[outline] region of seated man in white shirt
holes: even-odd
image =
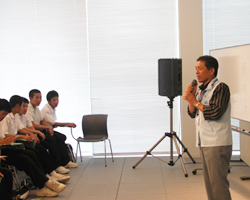
[[[27,116],[31,121],[33,125],[34,128],[41,131],[46,134],[46,139],[42,141],[41,140],[41,144],[48,148],[52,157],[56,163],[57,163],[67,168],[72,168],[77,167],[78,164],[76,163],[71,162],[68,154],[67,145],[65,144],[66,136],[62,134],[53,131],[53,127],[47,123],[44,119],[38,106],[40,105],[42,97],[40,91],[36,89],[34,89],[29,92],[30,102],[28,106]],[[60,170],[59,172],[57,168],[56,172],[61,173],[65,173]]]
[[[56,170],[59,166],[53,159],[47,150],[44,146],[40,144],[40,140],[38,139],[37,134],[43,139],[45,139],[45,135],[41,132],[35,129],[32,124],[31,122],[26,115],[27,110],[29,102],[26,98],[23,98],[23,106],[19,113],[18,112],[15,116],[17,120],[17,124],[18,134],[22,134],[29,135],[33,138],[34,138],[36,142],[35,145],[35,152],[40,161],[45,173],[49,175],[51,179],[64,183],[70,180],[70,176],[67,176],[56,173]]]
[[[59,127],[57,126],[64,127],[70,127],[75,128],[76,126],[76,124],[67,122],[57,122],[56,119],[57,121],[56,110],[57,105],[58,107],[59,100],[59,96],[57,92],[53,90],[49,92],[48,91],[47,97],[46,95],[48,103],[43,107],[41,111],[44,121],[53,127]],[[54,134],[62,135],[65,136],[65,140],[64,141],[66,140],[66,136],[65,135],[54,130]],[[71,167],[75,167],[79,164],[75,163],[71,163]]]
[[[0,128],[0,132],[6,136],[8,136],[13,137],[17,139],[18,138],[26,140],[29,142],[30,142],[34,139],[30,136],[22,135],[17,135],[17,126],[16,113],[17,113],[21,110],[23,105],[23,101],[22,97],[18,96],[19,95],[15,95],[10,98],[11,112],[1,121]]]

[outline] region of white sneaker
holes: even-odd
[[[21,194],[19,198],[22,199],[26,199],[27,198],[29,194],[29,190],[27,190],[27,191],[22,194]]]
[[[71,161],[69,161],[67,165],[66,164],[65,168],[76,168],[78,165],[78,163],[75,163]]]
[[[53,170],[50,174],[50,179],[63,183],[64,183],[70,180],[70,176],[62,175],[58,173],[57,173],[54,171]]]
[[[59,194],[55,192],[48,188],[48,187],[45,186],[41,189],[37,189],[36,196],[45,197],[43,196],[48,197],[54,197],[58,195]]]
[[[60,166],[54,170],[57,171],[55,172],[62,174],[70,173],[68,172],[71,170],[64,168],[66,167]]]
[[[63,184],[56,181],[49,179],[51,180],[49,180],[45,183],[45,187],[46,186],[57,193],[59,193],[63,191],[65,189],[66,185]]]

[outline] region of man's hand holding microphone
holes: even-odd
[[[188,101],[189,105],[189,110],[190,112],[194,111],[195,107],[199,107],[197,106],[196,106],[198,102],[196,99],[195,95],[197,90],[197,81],[194,79],[188,86],[184,94],[183,95],[183,99],[187,101]]]

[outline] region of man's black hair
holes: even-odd
[[[48,91],[47,97],[46,95],[47,101],[51,101],[51,99],[55,97],[59,97],[58,93],[54,90],[53,90],[49,92]]]
[[[23,102],[23,98],[21,96],[17,95],[13,95],[10,99],[10,104],[13,109],[18,103],[20,106],[21,106]]]
[[[218,69],[219,65],[217,59],[215,59],[215,58],[211,56],[205,55],[206,56],[202,56],[197,59],[197,61],[204,61],[205,63],[206,68],[209,70],[212,68],[214,68],[214,74],[216,78],[218,71]]]
[[[32,98],[33,98],[34,94],[37,93],[42,93],[37,89],[32,89],[29,93],[29,97]]]
[[[29,104],[29,102],[27,98],[23,97],[23,103],[25,103]]]
[[[5,99],[0,99],[0,111],[5,111],[9,113],[11,112],[11,106],[9,102]]]

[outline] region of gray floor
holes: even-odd
[[[115,162],[113,164],[109,158],[106,167],[104,165],[104,158],[86,158],[85,156],[83,163],[78,159],[79,166],[75,169],[71,169],[70,173],[71,179],[67,184],[66,189],[55,198],[41,198],[45,200],[55,199],[60,200],[146,200],[207,200],[202,171],[197,171],[196,175],[192,174],[193,168],[197,167],[201,167],[200,160],[195,158],[197,164],[193,164],[188,158],[184,160],[188,177],[185,177],[180,160],[177,161],[173,167],[155,158],[147,156],[135,169],[131,168],[139,161],[141,157],[137,157],[133,158],[129,157],[123,158],[115,158]],[[231,196],[233,200],[250,200],[250,180],[241,181],[240,176],[250,176],[250,168],[243,162],[231,162],[232,167],[229,175]],[[35,191],[31,191],[28,199],[35,198]],[[163,161],[169,162],[169,157],[162,157]]]

